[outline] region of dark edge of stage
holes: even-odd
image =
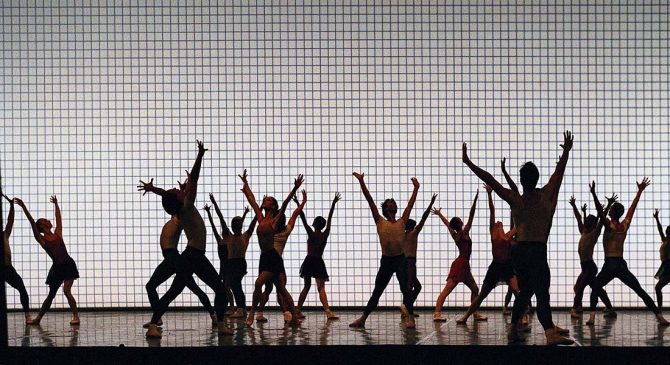
[[[32,348],[12,347],[0,350],[0,363],[5,364],[73,364],[77,363],[114,364],[173,364],[245,363],[272,364],[328,364],[332,363],[345,364],[423,364],[436,363],[459,364],[599,364],[653,364],[670,362],[670,349],[661,347],[560,347],[538,346],[404,346],[375,345],[371,346],[275,346],[152,348],[107,347],[51,348]]]

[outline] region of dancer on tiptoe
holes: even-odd
[[[401,308],[406,327],[411,328],[415,327],[411,296],[406,287],[405,271],[403,267],[404,259],[402,244],[405,237],[405,227],[416,199],[420,185],[416,178],[411,179],[414,187],[412,194],[400,219],[396,219],[397,205],[394,199],[386,199],[381,206],[382,210],[381,216],[364,181],[364,174],[355,172],[351,174],[359,181],[362,191],[367,201],[377,228],[382,254],[380,265],[375,281],[375,286],[373,292],[361,317],[352,322],[349,326],[356,328],[364,328],[367,319],[377,306],[380,298],[395,272],[403,295],[403,304]]]
[[[298,304],[298,310],[301,314],[302,307],[310,290],[312,278],[316,281],[319,297],[328,320],[334,320],[339,318],[330,310],[326,292],[325,283],[330,279],[323,259],[323,255],[331,229],[331,224],[336,204],[341,198],[340,194],[336,193],[333,199],[327,220],[321,216],[317,216],[313,221],[313,228],[309,226],[304,212],[300,212],[300,217],[308,237],[307,242],[307,254],[300,268],[300,275],[304,280],[304,287],[300,294]]]
[[[508,338],[512,343],[521,339],[518,333],[520,319],[527,309],[530,296],[535,294],[537,301],[537,315],[545,331],[546,340],[548,345],[569,344],[575,342],[564,336],[568,331],[555,326],[552,319],[549,290],[551,275],[547,260],[547,243],[563,177],[573,143],[572,133],[568,131],[564,133],[563,153],[549,181],[544,187],[538,189],[539,171],[532,162],[525,163],[520,170],[521,184],[523,188],[523,195],[504,187],[490,174],[473,163],[467,153],[467,144],[463,144],[463,162],[481,179],[495,191],[497,195],[507,202],[511,208],[515,226],[517,230],[516,235],[518,242],[512,252],[512,261],[519,284],[520,292],[515,302]]]
[[[467,224],[464,225],[460,217],[454,217],[449,221],[441,212],[441,208],[433,209],[433,213],[439,217],[445,225],[459,250],[459,256],[452,263],[446,283],[443,289],[437,299],[433,316],[433,320],[437,322],[442,322],[447,320],[441,314],[443,305],[447,297],[460,282],[466,285],[471,291],[471,302],[474,302],[479,294],[479,289],[471,272],[469,261],[472,249],[472,241],[469,235],[472,225],[479,193],[478,191],[474,199],[471,207]],[[475,313],[475,320],[487,320],[486,316]]]
[[[617,202],[612,205],[609,214],[610,220],[602,213],[600,219],[604,220],[605,231],[603,235],[603,243],[605,254],[605,262],[601,271],[596,278],[593,287],[599,289],[592,291],[590,299],[591,309],[590,317],[586,324],[593,325],[595,321],[595,312],[600,292],[612,279],[617,278],[634,291],[643,301],[648,308],[655,314],[658,324],[662,326],[666,326],[670,324],[663,316],[651,297],[646,293],[635,276],[628,269],[627,264],[623,257],[625,239],[633,217],[635,210],[643,192],[650,182],[646,177],[639,183],[637,183],[638,191],[622,222],[618,221],[624,215],[624,206]]]
[[[38,314],[29,324],[39,325],[43,317],[49,309],[58,290],[62,283],[64,293],[72,312],[72,318],[69,324],[76,325],[80,324],[80,320],[75,299],[71,291],[74,281],[79,278],[79,273],[75,262],[68,253],[63,239],[62,228],[63,230],[61,211],[55,195],[50,198],[50,202],[54,204],[56,223],[55,231],[51,232],[52,226],[51,220],[41,218],[35,221],[22,200],[18,198],[14,199],[15,203],[22,208],[31,226],[33,233],[35,239],[47,253],[53,261],[45,283],[49,285],[49,292]]]

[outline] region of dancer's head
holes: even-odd
[[[408,232],[413,231],[416,226],[416,221],[412,219],[408,219],[405,226],[405,231]]]
[[[274,197],[270,196],[265,196],[263,199],[262,203],[261,208],[267,211],[273,212],[273,215],[279,208],[278,202]]]
[[[243,226],[243,221],[242,217],[239,216],[235,216],[231,221],[231,228],[234,234],[240,234],[242,230]]]
[[[41,233],[49,232],[51,230],[52,226],[52,225],[51,221],[45,218],[39,218],[36,222],[38,229]]]
[[[387,199],[381,204],[382,212],[383,216],[386,218],[394,217],[397,212],[397,204],[395,200],[393,199]]]
[[[597,223],[598,219],[593,215],[591,214],[587,216],[584,221],[584,228],[589,232],[596,228]]]
[[[453,230],[457,232],[460,232],[463,226],[463,221],[458,217],[454,217],[450,220],[449,225],[452,229]]]
[[[521,184],[525,191],[530,191],[536,188],[539,177],[539,172],[536,166],[532,161],[528,161],[521,167],[520,172],[520,180]]]
[[[621,203],[617,202],[615,202],[611,207],[609,212],[609,216],[614,220],[618,220],[624,213],[624,207]]]
[[[313,221],[313,226],[316,231],[320,231],[326,226],[327,222],[325,218],[321,216],[317,216]]]
[[[170,215],[174,215],[180,212],[183,206],[183,192],[178,189],[174,188],[166,191],[166,193],[162,195],[162,205],[165,211]]]

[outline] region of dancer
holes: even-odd
[[[585,218],[582,224],[582,218],[576,204],[576,199],[572,196],[569,202],[573,209],[573,212],[577,221],[579,231],[581,235],[578,247],[578,252],[580,259],[580,263],[582,270],[574,286],[575,295],[571,315],[572,318],[579,318],[582,311],[582,301],[584,289],[588,285],[594,290],[593,283],[598,272],[598,268],[593,259],[593,252],[604,224],[603,220],[592,215],[586,215],[587,204],[582,205],[582,209]],[[595,193],[595,181],[590,186],[590,191],[593,196],[597,212],[599,217],[607,215],[611,206],[616,200],[618,196],[614,195],[606,200],[609,202],[602,213],[603,209]],[[613,310],[611,303],[607,295],[603,290],[597,293],[606,306],[606,315],[616,314]]]
[[[663,316],[651,297],[646,293],[635,276],[628,269],[627,264],[623,257],[624,244],[634,213],[643,191],[650,185],[650,181],[646,177],[639,183],[637,183],[638,191],[622,222],[618,221],[624,215],[624,208],[622,204],[617,202],[613,204],[609,212],[609,216],[611,220],[602,214],[600,218],[604,222],[605,230],[603,237],[603,243],[605,254],[605,262],[601,271],[596,278],[593,287],[599,289],[592,291],[590,298],[591,310],[590,316],[586,324],[591,325],[595,324],[595,312],[598,301],[598,295],[609,282],[617,277],[623,283],[634,291],[643,301],[648,308],[655,314],[658,324],[662,326],[666,326],[670,324]]]
[[[352,174],[359,182],[362,191],[369,205],[376,226],[382,252],[380,267],[376,276],[374,290],[361,317],[352,322],[349,326],[356,328],[364,328],[367,318],[377,306],[380,298],[395,272],[403,297],[403,304],[401,308],[406,328],[415,328],[411,296],[406,287],[405,271],[403,267],[404,257],[402,246],[405,235],[405,227],[416,199],[420,185],[418,181],[414,176],[411,180],[413,184],[413,192],[400,219],[396,219],[397,205],[394,199],[386,199],[381,206],[383,218],[380,214],[364,181],[364,173],[353,172]]]
[[[573,137],[570,131],[565,131],[564,136],[563,151],[555,170],[548,183],[541,189],[536,188],[540,172],[532,162],[525,163],[520,170],[521,184],[523,188],[523,194],[505,188],[490,174],[473,163],[467,155],[467,144],[463,144],[463,161],[475,174],[495,191],[497,195],[510,205],[516,229],[517,243],[512,253],[512,262],[518,281],[520,292],[515,302],[508,339],[513,342],[521,339],[518,334],[519,320],[526,311],[531,294],[535,294],[537,299],[537,315],[545,331],[546,340],[548,345],[570,344],[575,341],[563,336],[569,332],[554,325],[551,312],[549,291],[550,281],[550,271],[547,261],[547,243],[558,198],[558,195],[573,143]]]
[[[4,194],[0,193],[10,204],[10,208],[5,229],[2,237],[3,241],[4,261],[0,267],[0,277],[3,277],[5,282],[14,288],[19,292],[21,306],[24,312],[25,324],[28,325],[33,322],[30,314],[29,303],[29,297],[23,281],[21,277],[12,265],[11,258],[11,252],[9,244],[9,239],[12,232],[15,215],[14,201]]]
[[[298,304],[298,312],[302,315],[301,310],[311,287],[311,279],[314,278],[316,282],[320,300],[328,320],[335,320],[339,318],[329,308],[325,286],[325,282],[329,280],[328,273],[322,256],[325,249],[330,232],[332,219],[337,202],[341,199],[341,195],[337,192],[333,199],[327,220],[321,216],[317,216],[313,221],[313,229],[309,225],[303,211],[299,214],[308,237],[307,242],[307,254],[300,268],[300,275],[304,280],[304,286],[300,294]],[[294,197],[294,201],[297,202]]]
[[[516,295],[519,293],[518,283],[512,267],[511,258],[511,244],[512,238],[516,232],[516,228],[513,227],[505,234],[503,223],[496,220],[495,213],[495,208],[492,196],[492,189],[489,185],[484,185],[488,198],[488,204],[490,213],[489,226],[491,237],[492,251],[493,259],[487,271],[480,293],[472,302],[468,310],[462,317],[457,320],[457,324],[465,324],[470,315],[474,314],[488,294],[500,283],[506,283],[511,291]]]
[[[206,227],[202,217],[195,206],[195,201],[197,194],[197,188],[203,157],[206,150],[202,141],[197,141],[198,147],[198,154],[190,173],[186,172],[188,177],[183,189],[171,189],[162,193],[162,204],[166,212],[171,215],[176,215],[182,226],[188,240],[187,247],[181,255],[180,267],[170,287],[163,297],[156,304],[150,324],[146,333],[146,338],[161,338],[161,333],[158,327],[159,321],[171,302],[183,291],[193,274],[197,275],[204,283],[215,291],[215,306],[218,335],[232,335],[233,331],[225,325],[224,318],[227,304],[227,299],[224,286],[216,270],[205,255],[206,243]],[[156,193],[159,188],[153,187],[153,180],[148,183],[141,181],[138,187],[139,191],[148,191]]]
[[[663,299],[662,290],[670,281],[670,226],[666,227],[665,234],[659,219],[659,211],[657,208],[653,216],[655,219],[659,233],[661,237],[660,256],[662,263],[654,277],[659,280],[658,281],[655,288],[659,310],[662,309],[662,305]]]
[[[293,213],[287,224],[285,215],[280,216],[277,222],[277,231],[273,237],[273,246],[283,261],[283,255],[288,239],[294,228],[298,217],[302,209],[295,196],[292,199],[297,202],[298,208]],[[273,283],[270,281],[265,283],[265,289],[261,297],[256,318],[257,322],[263,322],[268,320],[263,315],[263,311],[268,301],[273,288]],[[277,291],[277,301],[283,314],[285,323],[291,322],[293,316],[288,307],[286,299]],[[284,287],[287,283],[285,267],[283,265],[279,275],[279,279]],[[296,307],[297,319],[304,319],[305,317]]]
[[[279,254],[274,248],[274,236],[278,229],[278,221],[283,216],[289,202],[303,182],[303,175],[299,175],[295,180],[293,188],[280,207],[273,196],[265,196],[260,207],[256,201],[247,180],[247,173],[246,168],[242,175],[238,175],[244,184],[242,190],[253,210],[258,221],[257,233],[261,252],[259,267],[259,274],[255,282],[255,288],[253,296],[252,306],[245,321],[248,327],[253,324],[254,314],[261,299],[261,292],[265,283],[269,281],[273,282],[277,289],[277,293],[285,299],[289,311],[291,311],[292,317],[289,324],[294,325],[300,324],[292,297],[282,282],[280,272],[285,271],[283,260]],[[303,191],[303,201],[296,211],[302,210],[307,200],[307,193]]]
[[[479,192],[477,191],[470,210],[467,224],[463,225],[463,221],[458,217],[454,217],[449,221],[441,212],[441,208],[433,209],[433,213],[439,217],[448,229],[459,250],[459,256],[452,263],[446,283],[443,289],[437,299],[433,317],[434,322],[443,322],[447,320],[441,314],[443,305],[447,297],[459,283],[465,284],[471,291],[471,303],[475,301],[479,293],[479,289],[471,272],[469,261],[472,249],[472,241],[469,234],[472,225],[477,203]],[[475,320],[487,320],[486,316],[475,313]]]
[[[227,225],[213,194],[210,193],[209,196],[221,224],[221,236],[218,232],[213,220],[209,204],[204,206],[216,240],[218,244],[218,254],[220,261],[220,268],[219,275],[226,289],[226,294],[231,305],[230,314],[230,318],[243,318],[246,313],[245,298],[241,286],[241,280],[246,273],[246,262],[244,258],[251,234],[257,220],[253,219],[250,227],[249,236],[241,232],[244,222],[245,217],[250,211],[248,207],[245,208],[241,217],[235,216],[231,222],[231,226],[234,232],[231,232]],[[239,257],[234,261],[229,260],[229,255],[235,249],[230,246],[234,242],[239,246],[243,246],[242,262]],[[231,280],[233,276],[240,281],[236,294],[231,290],[234,285]],[[236,274],[231,276],[229,264],[235,265]],[[237,310],[232,304],[234,301],[237,305]],[[246,240],[246,245],[242,242],[239,240]]]
[[[62,283],[63,285],[63,291],[72,312],[71,325],[80,325],[80,320],[77,308],[76,301],[71,291],[74,281],[79,278],[79,273],[75,262],[68,253],[63,239],[62,230],[62,219],[61,212],[57,198],[54,194],[49,201],[54,204],[56,223],[55,231],[51,232],[52,226],[51,220],[41,218],[35,221],[22,200],[18,198],[14,199],[15,203],[22,208],[31,226],[33,233],[35,239],[47,253],[53,261],[46,280],[46,284],[49,285],[49,292],[37,316],[28,324],[39,325],[43,317],[49,309],[56,294]]]
[[[427,219],[431,212],[434,203],[438,195],[434,193],[428,207],[424,212],[420,221],[418,224],[412,219],[408,219],[405,228],[405,239],[403,240],[402,247],[405,258],[406,291],[410,295],[410,299],[413,306],[422,288],[421,284],[417,277],[416,259],[417,255],[418,237],[419,234],[423,228]]]
[[[160,246],[164,260],[157,266],[148,282],[145,286],[152,311],[155,311],[158,307],[159,297],[157,291],[158,286],[165,282],[177,272],[182,266],[179,252],[177,248],[182,231],[183,230],[178,217],[175,213],[165,224],[161,230],[160,241]],[[198,298],[210,316],[215,326],[217,322],[216,314],[207,295],[200,288],[191,276],[187,281],[186,285]],[[153,186],[152,192],[160,196],[164,195],[167,191]],[[161,317],[157,323],[160,327],[163,323]],[[142,326],[148,328],[151,322],[147,322]],[[179,184],[182,192],[186,184]],[[145,190],[144,195],[149,190]],[[150,183],[153,184],[153,178]]]
[[[218,242],[223,242],[223,244],[218,246],[219,250],[219,259],[226,258],[226,263],[221,265],[220,275],[228,287],[232,290],[232,294],[237,305],[237,310],[228,317],[232,318],[245,318],[246,314],[246,297],[242,288],[242,279],[247,273],[246,252],[257,221],[254,216],[247,230],[242,234],[242,230],[246,216],[250,211],[249,207],[245,208],[242,216],[236,216],[231,221],[231,225],[232,233],[228,228],[218,205],[213,194],[209,194],[210,198],[222,227],[223,237],[219,236],[215,226],[208,206],[204,209],[206,210],[211,224]],[[226,248],[225,253],[222,247]]]

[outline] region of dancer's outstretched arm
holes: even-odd
[[[203,208],[206,212],[210,223],[217,243],[221,242],[222,239],[218,232],[211,213],[211,209],[209,205],[205,204]]]
[[[489,227],[491,231],[494,227],[496,222],[495,209],[495,208],[492,196],[492,188],[488,185],[484,184],[484,188],[487,193],[489,210],[490,212]]]
[[[373,217],[374,222],[376,223],[382,218],[367,187],[364,181],[364,173],[353,172],[352,175],[359,181],[361,188],[362,192],[368,203]]]
[[[514,193],[511,189],[506,188],[495,179],[491,174],[474,164],[470,159],[468,155],[467,148],[467,144],[463,142],[462,151],[462,159],[465,164],[470,168],[473,173],[477,176],[486,184],[490,186],[495,191],[498,196],[507,202],[510,203]]]
[[[402,215],[402,219],[406,222],[409,218],[417,197],[418,191],[419,190],[420,184],[417,178],[413,177],[411,180],[413,184],[413,190],[412,194]]]
[[[506,181],[512,191],[519,192],[518,187],[514,181],[512,179],[508,173],[506,169],[506,158],[503,158],[503,160],[501,160],[501,168]]]
[[[44,241],[43,237],[40,233],[40,231],[34,219],[28,210],[23,201],[19,198],[14,198],[14,202],[20,207],[21,207],[29,222],[31,226],[34,237],[43,248],[44,246]]]
[[[580,213],[576,205],[576,200],[574,196],[575,195],[572,195],[569,201],[569,202],[572,207],[573,212],[577,221],[579,233],[583,233],[584,227],[581,214]]]
[[[10,204],[10,208],[5,229],[4,232],[4,238],[8,240],[10,236],[13,228],[15,213],[14,201],[8,197],[4,194],[2,194],[2,197],[6,199]]]
[[[476,209],[476,204],[478,199],[479,193],[478,189],[477,192],[473,201],[470,211],[468,219],[468,221],[466,224],[463,228],[463,233],[468,234],[472,226],[475,213]]]
[[[232,235],[232,233],[228,227],[217,203],[214,196],[210,192],[209,197],[211,202],[219,219],[222,228],[220,229],[222,230],[221,234],[225,236],[226,235]],[[210,216],[212,215],[207,211]],[[206,207],[208,207],[207,204]],[[246,216],[246,211],[245,214]]]
[[[287,196],[279,209],[278,216],[284,214],[287,207],[290,202],[304,181],[304,176],[300,173],[294,181],[294,186],[290,193]]]
[[[431,211],[438,194],[433,194],[430,202],[428,207],[427,208],[424,212],[421,219],[415,228],[415,229],[418,234],[422,230],[429,215]]]
[[[341,200],[341,196],[339,192],[336,192],[332,202],[331,206],[327,220],[325,231],[324,231],[326,235],[329,235],[331,227],[332,219],[333,217],[336,204]]]
[[[308,223],[305,215],[304,210],[302,210],[299,215],[302,223],[308,235],[308,238],[312,233],[313,235],[313,230]],[[294,195],[293,200],[296,204],[298,207],[300,204],[299,200],[298,202],[296,195],[295,197]]]
[[[198,148],[198,154],[193,166],[190,172],[187,172],[187,180],[186,185],[184,189],[185,197],[185,204],[194,204],[197,193],[197,185],[201,168],[203,158],[204,154],[208,149],[204,148],[204,142],[197,140]]]
[[[248,181],[248,176],[247,171],[248,170],[244,169],[242,174],[238,175],[244,184],[241,190],[243,192],[255,214],[256,218],[259,220],[263,218],[263,215],[261,210],[257,203],[254,195],[250,188]]]
[[[659,218],[659,211],[657,208],[653,214],[653,218],[654,216],[657,226],[657,228],[663,242],[667,241],[665,240],[667,239],[663,230],[663,228]]]
[[[640,183],[637,183],[638,189],[636,196],[630,206],[626,215],[625,220],[631,221],[642,194],[643,191],[650,185],[650,181],[649,179],[645,177]]]
[[[570,131],[566,131],[564,134],[564,142],[559,146],[563,149],[563,153],[560,157],[554,172],[545,186],[546,191],[548,191],[551,201],[556,202],[557,200],[569,157],[569,154],[572,148],[574,137]]]
[[[298,217],[303,210],[305,205],[306,205],[307,199],[307,194],[305,190],[302,190],[302,201],[299,206],[295,209],[287,224],[287,226],[293,226],[295,223]]]
[[[432,211],[433,214],[438,216],[447,228],[452,238],[456,239],[457,232],[454,231],[449,224],[449,220],[441,213],[441,208],[433,208]]]
[[[62,233],[62,219],[61,212],[57,199],[56,195],[52,195],[50,199],[50,202],[54,204],[55,216],[56,222],[55,233],[58,237],[63,238]]]

